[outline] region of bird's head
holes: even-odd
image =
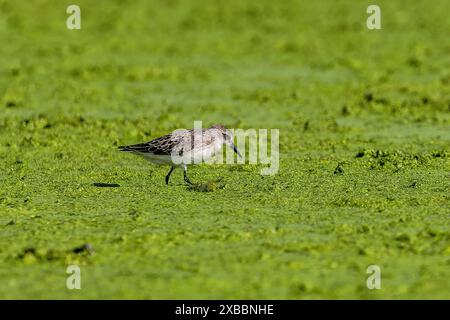
[[[223,143],[224,143],[228,145],[232,148],[234,152],[238,154],[239,157],[243,157],[242,156],[235,145],[233,141],[234,141],[234,137],[232,132],[224,126],[220,124],[217,124],[213,126],[210,128],[218,130],[223,139]]]

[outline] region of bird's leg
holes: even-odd
[[[189,180],[189,179],[187,175],[187,166],[184,166],[184,181],[189,184],[192,185],[194,184]]]
[[[174,169],[173,165],[170,170],[166,176],[165,179],[166,185],[168,185],[170,176]]]

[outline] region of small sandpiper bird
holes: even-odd
[[[184,181],[189,184],[192,184],[187,175],[187,165],[200,163],[209,159],[216,154],[221,151],[223,144],[227,144],[241,157],[240,153],[233,142],[233,135],[231,131],[227,129],[222,125],[215,125],[209,128],[185,130],[177,130],[170,134],[155,139],[145,143],[125,146],[119,146],[119,151],[130,152],[142,156],[147,160],[158,165],[170,165],[171,167],[165,178],[166,185],[169,183],[170,176],[175,168],[180,167],[184,169]]]

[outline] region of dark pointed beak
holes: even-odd
[[[242,158],[242,156],[237,148],[232,141],[231,143],[230,141],[230,146],[237,155]]]

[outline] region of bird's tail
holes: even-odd
[[[121,151],[125,152],[129,152],[134,151],[129,147],[131,146],[118,146],[118,150]]]
[[[117,148],[121,151],[126,152],[143,153],[147,152],[149,147],[148,146],[146,143],[140,143],[142,144],[137,144],[124,146],[120,146]]]

